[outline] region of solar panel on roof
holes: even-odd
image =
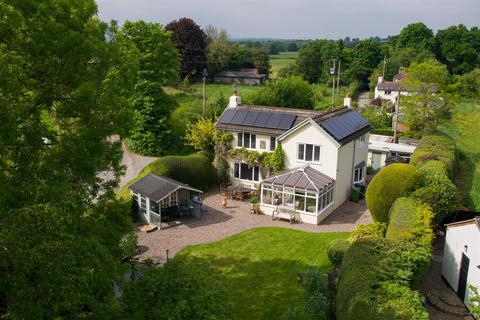
[[[354,133],[358,130],[368,125],[368,122],[364,119],[357,113],[352,111],[353,112],[347,112],[335,117],[326,120],[321,122],[320,125],[333,135],[336,140],[341,140],[350,135]]]
[[[278,127],[278,128],[283,129],[290,129],[292,126],[296,118],[296,115],[284,114],[282,118]]]
[[[254,126],[259,127],[263,127],[267,124],[269,119],[271,115],[271,113],[261,112],[259,112],[259,117],[258,117],[253,125]]]
[[[259,115],[259,112],[253,111],[248,111],[248,113],[246,117],[242,123],[242,125],[246,125],[250,126],[254,125],[255,122]]]
[[[283,116],[283,114],[276,113],[272,113],[272,114],[268,122],[265,126],[267,128],[277,129],[279,126],[281,120]]]
[[[220,120],[220,123],[229,124],[232,120],[235,115],[237,110],[235,109],[228,109],[224,111]]]
[[[243,110],[237,110],[237,111],[235,115],[230,123],[231,124],[241,125],[248,113],[247,111]]]

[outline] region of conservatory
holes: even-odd
[[[323,213],[328,214],[330,209],[333,205],[335,180],[308,166],[307,166],[282,172],[265,180],[261,184],[261,209],[266,214],[271,214],[282,209],[294,212],[296,220],[316,224],[320,223]]]
[[[200,190],[193,188],[188,185],[166,177],[149,174],[144,177],[129,187],[133,195],[133,203],[139,217],[143,222],[155,224],[160,228],[162,221],[175,220],[190,215],[200,217],[201,213]]]

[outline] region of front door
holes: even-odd
[[[462,255],[461,264],[459,278],[458,290],[457,292],[462,301],[463,302],[465,298],[467,279],[468,275],[469,263],[469,259],[463,252]]]
[[[381,168],[381,158],[382,154],[381,153],[373,152],[372,155],[372,166],[374,170],[377,170]]]

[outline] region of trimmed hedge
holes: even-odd
[[[409,240],[414,240],[427,245],[431,245],[433,234],[431,227],[432,220],[434,214],[429,206],[416,200],[409,198],[398,198],[393,204],[391,209],[389,225],[386,234],[386,238],[390,239]]]
[[[367,187],[366,196],[366,203],[374,220],[378,222],[388,223],[388,216],[390,207],[395,200],[400,197],[407,196],[413,189],[418,179],[419,175],[415,167],[408,164],[392,164],[380,170],[380,172],[376,175],[374,177]]]
[[[430,205],[434,213],[434,225],[439,225],[447,216],[451,212],[455,211],[458,205],[457,192],[457,188],[453,182],[448,177],[438,161],[432,160],[427,162],[419,169],[420,177],[417,190],[411,194],[411,197],[419,201]]]
[[[130,193],[127,187],[150,173],[171,178],[190,185],[191,186],[200,189],[205,190],[214,185],[218,182],[217,173],[215,168],[207,155],[203,152],[199,152],[194,154],[186,156],[166,156],[152,162],[143,169],[136,178],[131,181],[125,186],[120,189],[118,193],[119,197],[126,200],[130,198]]]
[[[360,239],[367,239],[384,238],[387,230],[387,225],[384,223],[378,222],[374,222],[369,224],[361,224],[356,227],[351,233],[348,239],[349,243],[356,241]]]
[[[417,167],[422,167],[424,163],[433,160],[441,161],[444,164],[449,177],[452,177],[457,165],[456,158],[456,147],[453,139],[443,134],[432,134],[423,136],[411,158],[411,164]]]
[[[350,242],[346,240],[340,239],[338,239],[333,241],[330,245],[327,250],[327,254],[330,261],[333,265],[337,267],[340,265],[344,255],[348,250],[350,246]]]
[[[419,295],[408,287],[420,278],[428,266],[431,256],[431,247],[412,242],[384,239],[362,239],[353,243],[343,258],[339,271],[336,300],[336,315],[338,320],[357,320],[361,319],[370,320],[399,319],[428,319],[428,314],[424,309]]]

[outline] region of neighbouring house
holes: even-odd
[[[476,217],[472,219],[448,224],[447,226],[442,269],[442,275],[444,278],[457,294],[467,307],[469,307],[469,300],[472,294],[470,286],[474,286],[480,289],[480,217]]]
[[[232,148],[245,148],[251,151],[272,152],[280,142],[285,155],[285,171],[272,175],[266,167],[248,164],[242,159],[228,159],[231,170],[231,176],[234,183],[260,190],[260,208],[263,213],[270,215],[276,210],[288,207],[295,212],[295,219],[307,223],[318,224],[349,197],[353,184],[365,182],[369,135],[372,128],[368,122],[352,109],[344,108],[329,112],[312,110],[253,105],[237,105],[230,103],[215,126],[219,129],[231,132],[233,136]]]
[[[191,187],[188,185],[170,178],[149,174],[132,184],[129,188],[133,196],[133,203],[140,218],[145,223],[151,223],[156,225],[161,229],[161,222],[164,221],[174,220],[180,217],[190,215],[200,217],[201,211],[200,195],[202,191]]]
[[[367,165],[372,167],[375,170],[377,170],[392,162],[397,162],[408,163],[412,154],[415,150],[417,146],[403,143],[394,143],[392,136],[379,135],[375,134],[370,134],[369,140],[368,151],[368,158]]]
[[[402,85],[402,81],[404,77],[399,78],[399,80],[395,80],[395,76],[393,81],[385,81],[381,75],[378,78],[377,84],[375,88],[375,98],[381,98],[382,100],[386,100],[395,103],[400,95],[404,95],[406,96],[415,94],[414,92],[410,92]]]
[[[213,79],[215,83],[230,84],[228,83],[240,84],[257,85],[261,85],[265,82],[266,78],[266,74],[260,74],[257,69],[253,68],[241,68],[243,69],[227,70],[218,73],[214,75],[214,79]]]

